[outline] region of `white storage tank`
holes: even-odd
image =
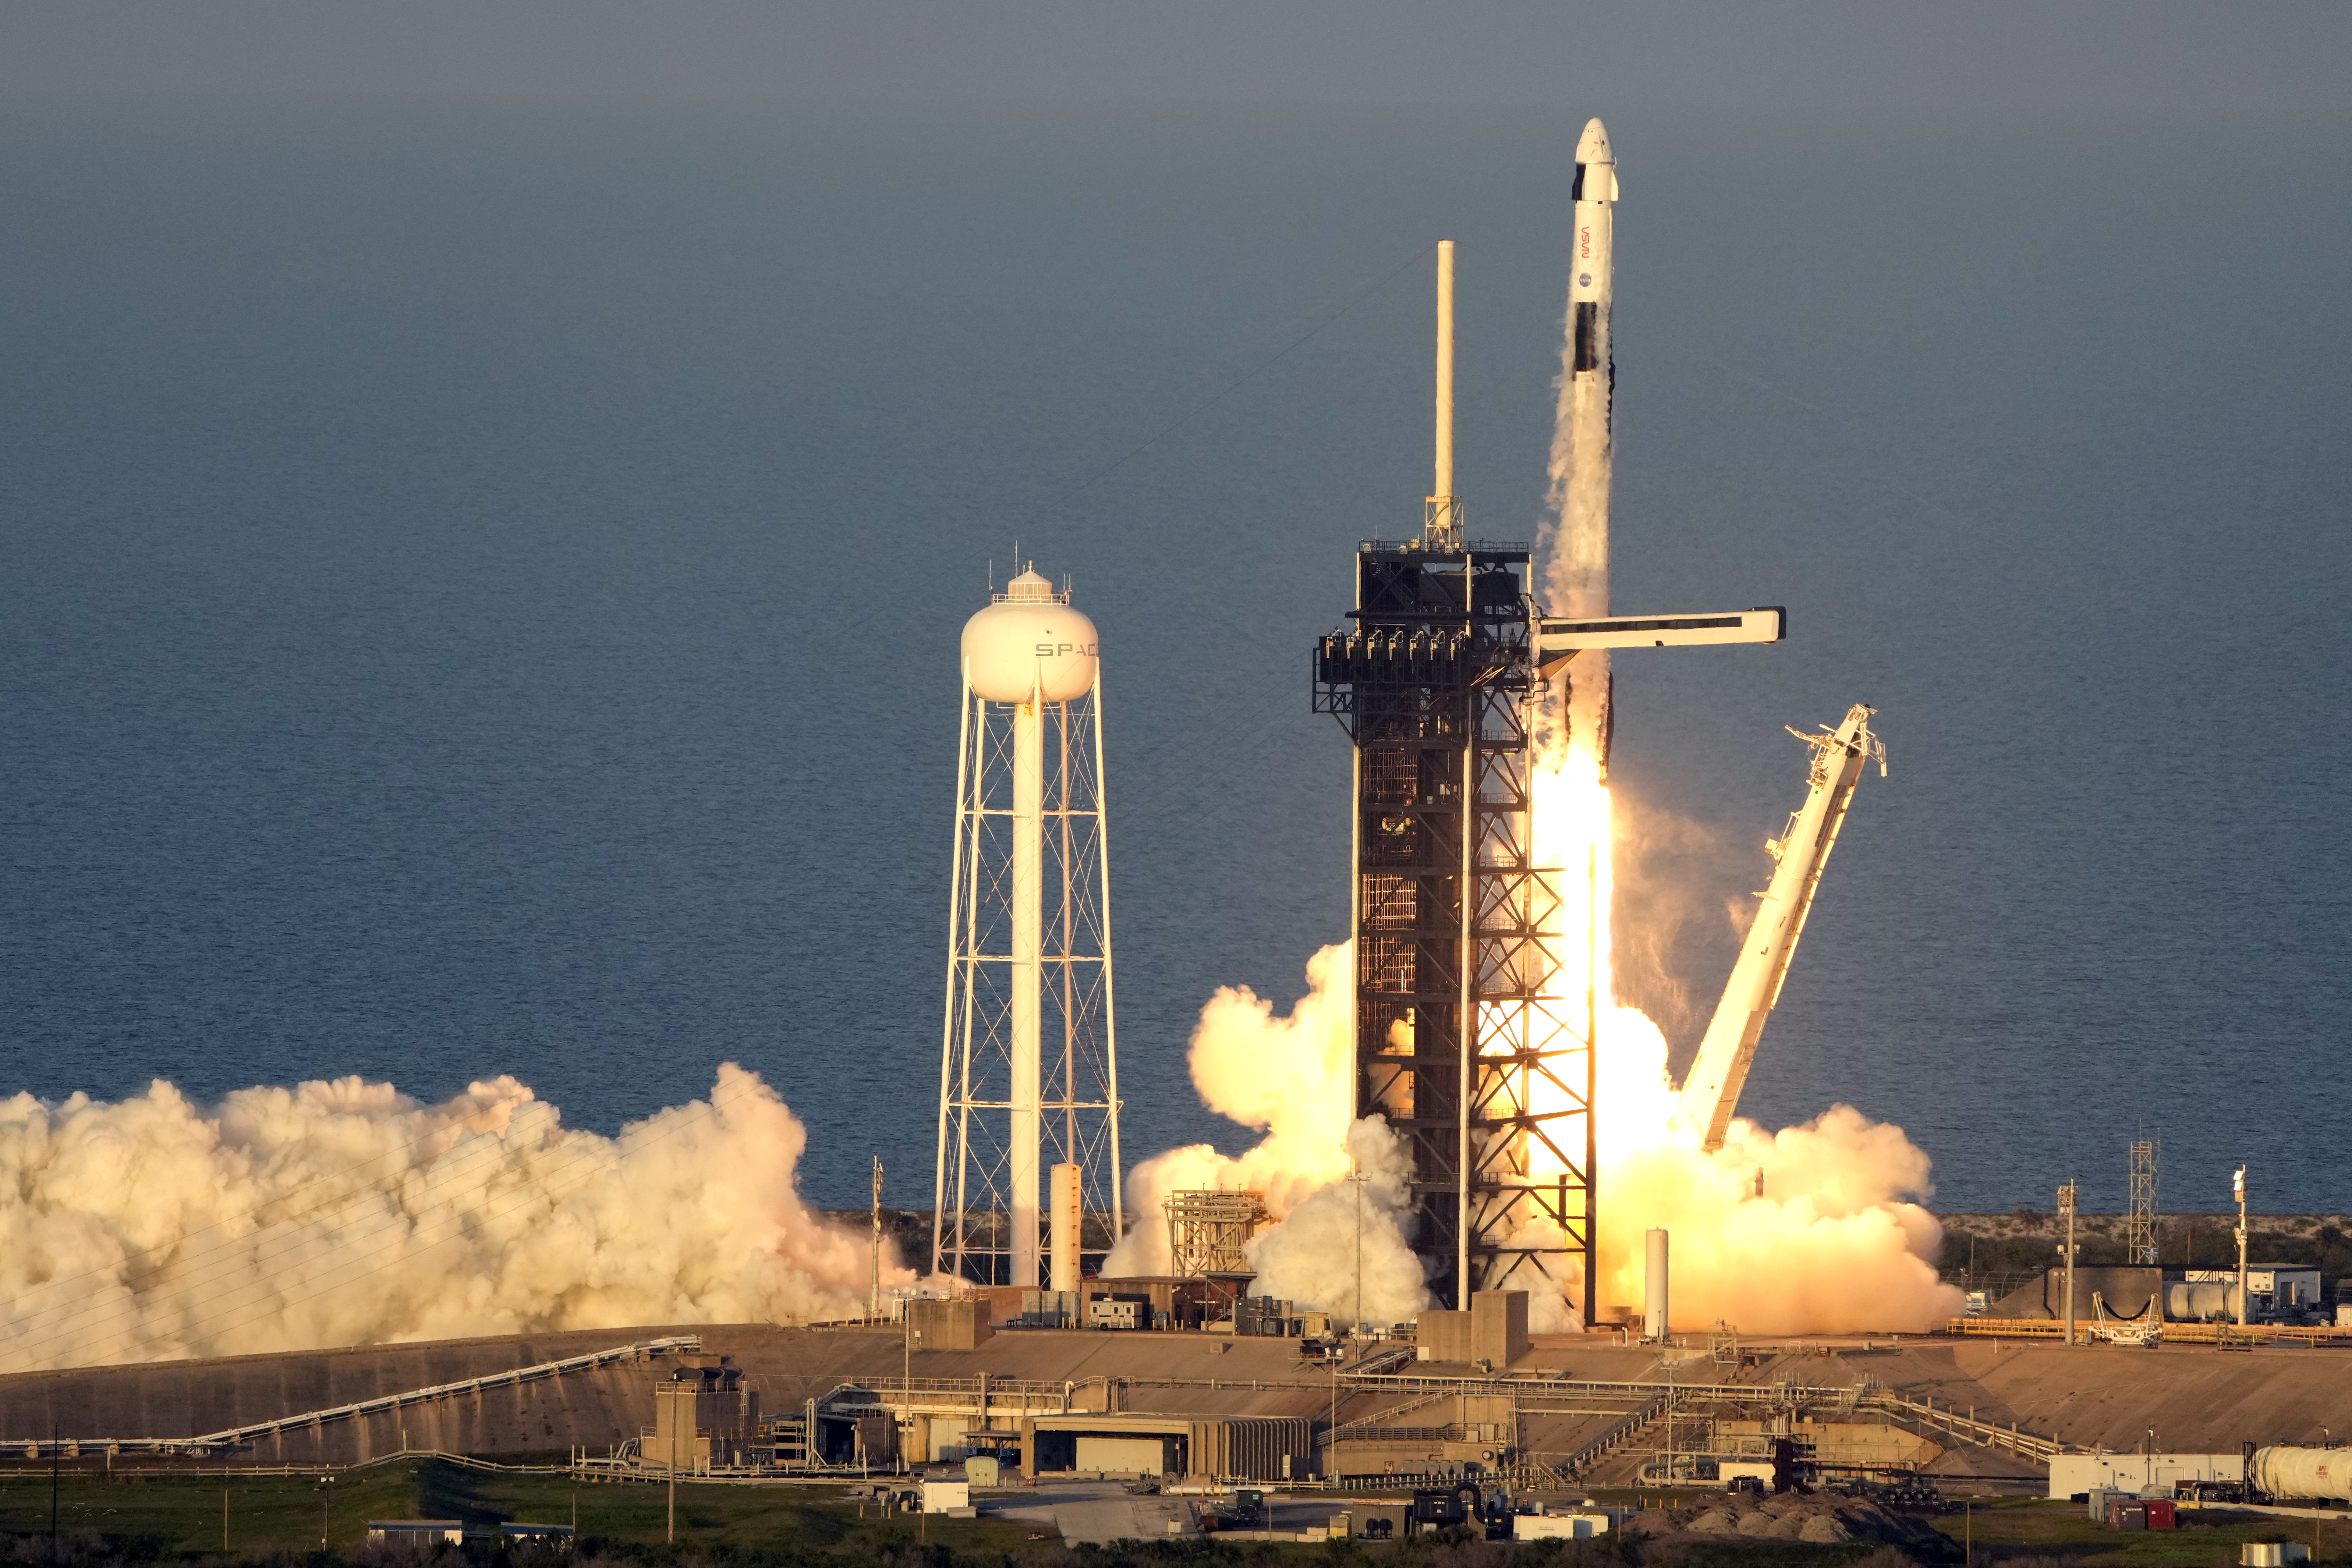
[[[1644,1338],[1654,1343],[1664,1343],[1669,1334],[1669,1231],[1654,1228],[1646,1232]]]
[[[2253,1490],[2281,1501],[2352,1499],[2352,1448],[2273,1446],[2256,1449],[2247,1479]]]
[[[2168,1281],[2164,1288],[2164,1317],[2171,1322],[2214,1322],[2237,1320],[2240,1291],[2233,1279],[2230,1282],[2208,1281]]]
[[[1098,637],[1092,620],[1069,607],[1067,592],[1056,592],[1049,580],[1031,569],[1012,579],[1004,593],[970,618],[961,633],[961,652],[966,679],[973,693],[991,703],[1026,703],[1038,695],[1046,702],[1066,702],[1085,695],[1094,686],[1098,663]]]

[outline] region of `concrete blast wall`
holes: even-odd
[[[2146,1266],[2077,1266],[2074,1282],[2074,1315],[2078,1325],[2095,1321],[2094,1294],[2100,1296],[2110,1317],[2138,1319],[2164,1288],[2161,1269]],[[2053,1267],[2040,1279],[2011,1293],[1990,1310],[1988,1316],[2002,1319],[2063,1318],[2066,1310],[2065,1270]]]
[[[506,1371],[612,1345],[617,1335],[604,1332],[530,1339],[487,1340],[157,1364],[19,1375],[0,1379],[0,1438],[65,1437],[187,1437]],[[666,1358],[643,1364],[623,1363],[287,1431],[257,1440],[236,1457],[240,1464],[348,1464],[407,1448],[492,1455],[562,1451],[577,1445],[600,1454],[654,1423],[653,1379],[668,1369]]]

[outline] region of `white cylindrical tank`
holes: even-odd
[[[1048,580],[1032,569],[1013,579],[1003,594],[967,621],[961,640],[965,679],[973,692],[991,702],[1024,703],[1040,695],[1045,702],[1066,702],[1084,695],[1095,684],[1098,660],[1098,635],[1090,619],[1068,606],[1066,593],[1057,593]]]
[[[1666,1229],[1653,1228],[1646,1234],[1644,1339],[1661,1342],[1667,1337],[1669,1318],[1669,1286],[1668,1274],[1669,1234]]]
[[[2164,1317],[2170,1322],[2213,1322],[2237,1318],[2240,1292],[2235,1281],[2171,1282],[2164,1286]]]
[[[1051,1291],[1074,1293],[1079,1287],[1082,1209],[1082,1169],[1075,1163],[1055,1164],[1051,1170],[1050,1231],[1049,1258]]]
[[[2246,1479],[2255,1490],[2279,1500],[2352,1498],[2352,1448],[2273,1447],[2256,1449]]]

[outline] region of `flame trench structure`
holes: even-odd
[[[1100,728],[1102,698],[1097,629],[1045,576],[1025,570],[966,624],[962,639],[962,692],[937,1151],[932,1270],[987,1283],[1076,1290],[1084,1258],[1098,1260],[1118,1238],[1121,1207],[1112,957]],[[1040,1197],[1049,1154],[1058,1195],[1049,1277]]]

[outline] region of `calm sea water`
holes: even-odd
[[[1347,608],[1352,541],[1413,530],[1427,466],[1428,241],[1462,242],[1463,487],[1478,533],[1532,535],[1550,415],[1573,136],[1593,104],[1548,116],[478,108],[0,111],[0,1091],[121,1095],[163,1074],[194,1093],[355,1071],[433,1097],[507,1071],[598,1129],[705,1091],[723,1058],[766,1072],[811,1124],[807,1190],[853,1203],[879,1149],[895,1202],[929,1203],[958,626],[1019,550],[1075,584],[1106,637],[1127,1149],[1245,1136],[1197,1108],[1182,1064],[1191,1018],[1221,983],[1295,997],[1307,955],[1345,932],[1346,747],[1307,706],[1306,646]],[[1775,1124],[1845,1100],[1911,1131],[1955,1209],[2042,1204],[2071,1175],[2094,1206],[2122,1203],[2127,1139],[2161,1134],[2168,1204],[2218,1207],[2242,1157],[2263,1208],[2350,1203],[2347,768],[2352,142],[2343,124],[1611,115],[1622,158],[1617,602],[1629,607],[1790,606],[1786,646],[1622,657],[1616,779],[1643,831],[1643,875],[1622,913],[1653,961],[1638,981],[1687,1054],[1731,956],[1727,901],[1763,882],[1760,843],[1801,794],[1801,728],[1874,702],[1895,773],[1863,786],[1746,1103]]]

